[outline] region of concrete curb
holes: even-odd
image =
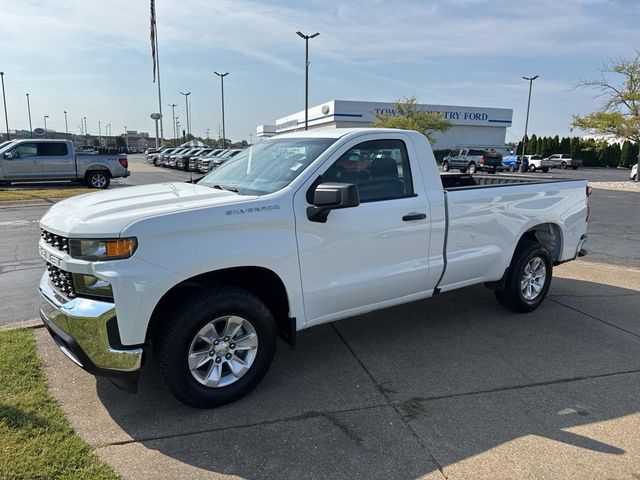
[[[0,202],[0,209],[8,208],[29,207],[51,206],[61,199],[51,199],[43,200],[37,199],[39,200],[12,200],[4,201]]]
[[[0,331],[8,331],[15,330],[23,328],[40,328],[44,327],[43,322],[39,319],[31,319],[33,320],[28,320],[20,322],[3,325],[0,325]]]

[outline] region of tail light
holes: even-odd
[[[589,217],[590,213],[589,197],[592,195],[593,191],[592,187],[588,186],[586,187],[587,207],[587,213],[585,221],[588,222]]]
[[[118,158],[118,160],[119,164],[120,163],[123,168],[128,169],[128,161],[127,157],[122,157]]]
[[[480,159],[480,164],[483,165],[484,165],[485,160],[484,156],[481,156]]]

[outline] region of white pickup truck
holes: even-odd
[[[588,215],[588,188],[585,180],[555,180],[507,176],[458,174],[440,175],[428,141],[418,132],[384,129],[331,129],[281,135],[252,146],[196,183],[166,183],[127,188],[79,196],[56,204],[41,218],[40,252],[48,264],[39,287],[44,300],[40,315],[60,349],[75,363],[94,374],[105,375],[123,387],[134,391],[142,361],[150,345],[162,376],[173,394],[186,405],[211,407],[234,401],[251,391],[265,375],[274,355],[277,335],[293,345],[298,330],[480,283],[494,290],[499,303],[515,312],[528,312],[539,306],[549,290],[553,265],[582,256]]]

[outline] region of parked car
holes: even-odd
[[[193,147],[183,147],[177,149],[173,152],[167,155],[162,155],[162,159],[161,166],[166,167],[170,167],[171,160],[175,158],[179,155],[184,153],[191,149]]]
[[[518,170],[520,166],[522,157],[518,155],[510,155],[506,156],[503,156],[502,161],[502,165],[504,170],[508,170],[509,172],[513,172]]]
[[[542,305],[551,283],[553,265],[573,260],[584,253],[589,208],[587,180],[517,177],[459,174],[440,175],[429,143],[420,132],[369,128],[335,129],[320,131],[300,131],[273,137],[250,147],[196,183],[173,182],[131,187],[60,201],[41,218],[40,254],[48,264],[39,285],[43,300],[40,316],[56,343],[75,364],[94,374],[108,376],[121,386],[134,389],[144,359],[152,350],[161,377],[178,400],[195,407],[213,407],[232,402],[249,393],[264,378],[274,356],[278,335],[293,346],[297,331],[480,283],[495,291],[497,301],[512,312],[529,312]],[[370,152],[371,164],[349,183],[336,181],[340,160],[354,150]]]
[[[499,170],[503,170],[502,161],[502,155],[498,152],[487,150],[472,148],[460,148],[454,150],[447,156],[443,160],[442,166],[443,171],[447,172],[451,169],[459,169],[462,173],[467,172],[472,174],[478,171],[485,171],[490,173],[494,173]]]
[[[582,165],[582,161],[578,159],[572,158],[571,154],[554,154],[549,157],[545,159],[551,166],[553,168],[559,168],[564,169],[571,168],[575,170]]]
[[[162,151],[163,152],[158,152],[149,156],[149,162],[155,165],[156,166],[160,166],[162,163],[164,156],[172,153],[178,150],[177,146],[176,147],[168,148]]]
[[[180,169],[184,170],[185,161],[188,161],[188,158],[192,155],[198,155],[208,149],[205,147],[195,147],[197,148],[192,148],[186,152],[176,156],[175,161],[172,160],[170,163],[170,167],[173,168]]]
[[[552,163],[548,160],[539,155],[524,155],[528,163],[528,171],[533,172],[540,170],[546,174],[550,168],[553,168]]]
[[[213,169],[214,165],[218,166],[243,151],[243,149],[227,149],[217,156],[208,158],[202,158],[200,162],[199,171],[201,173],[207,173]]]
[[[638,164],[636,163],[637,164],[633,165],[631,169],[629,178],[634,181],[637,181],[638,179]]]
[[[203,158],[207,158],[214,157],[225,150],[220,149],[216,149],[204,155],[194,156],[190,157],[189,160],[188,171],[199,171],[199,167],[200,163],[199,163]]]
[[[14,182],[56,180],[70,180],[81,181],[91,188],[105,189],[109,187],[111,178],[126,177],[130,175],[128,168],[128,160],[125,154],[113,154],[81,153],[76,151],[72,141],[60,140],[16,140],[9,143],[0,148],[0,182]]]

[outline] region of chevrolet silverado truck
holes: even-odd
[[[515,312],[531,312],[543,302],[551,283],[553,266],[582,256],[586,237],[589,192],[586,181],[464,174],[440,174],[429,143],[420,132],[373,128],[304,131],[277,136],[250,147],[195,183],[163,183],[89,194],[58,202],[42,217],[39,250],[47,265],[39,286],[43,299],[40,316],[58,346],[74,363],[92,373],[109,377],[121,386],[134,391],[143,361],[151,352],[170,391],[184,404],[205,408],[229,403],[249,393],[264,377],[273,359],[277,336],[294,345],[296,331],[481,283],[494,290],[498,303]],[[343,168],[356,157],[358,168]]]
[[[90,188],[105,189],[109,187],[111,178],[126,177],[130,175],[128,168],[128,160],[126,154],[106,155],[91,153],[84,154],[75,151],[73,142],[64,140],[15,140],[2,145],[0,149],[0,183],[54,181],[79,181],[85,184]]]

